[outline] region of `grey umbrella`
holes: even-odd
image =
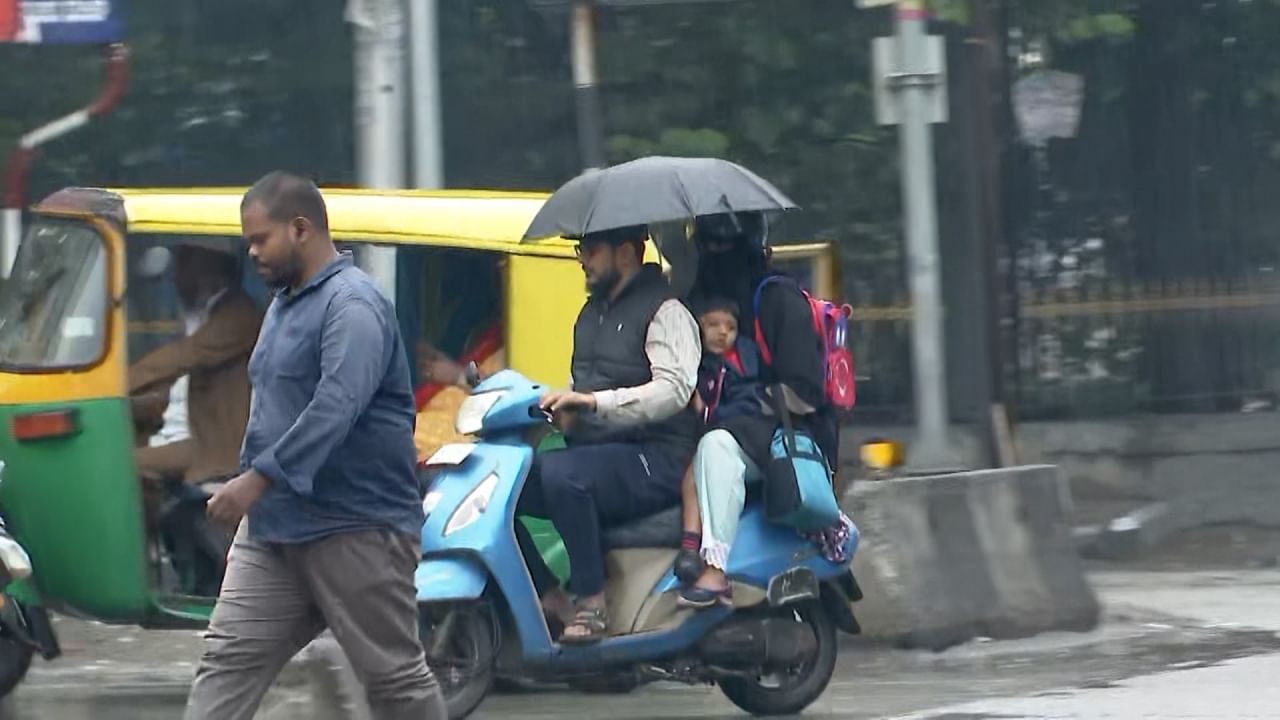
[[[534,218],[524,236],[528,240],[559,236],[580,237],[592,233],[636,225],[675,221],[728,212],[771,211],[792,209],[797,206],[775,187],[749,170],[729,161],[711,158],[683,158],[654,156],[643,158],[598,171],[590,171],[568,182],[552,195]]]

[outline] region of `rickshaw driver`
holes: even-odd
[[[257,338],[263,314],[239,285],[240,268],[234,247],[212,241],[188,240],[177,246],[174,253],[174,282],[185,324],[184,336],[145,355],[128,369],[128,387],[134,401],[135,425],[155,428],[162,412],[166,423],[147,445],[136,449],[135,456],[150,524],[155,524],[157,511],[164,498],[164,481],[175,478],[190,483],[236,474],[239,467],[239,453],[248,419],[249,403],[248,359]],[[184,434],[180,420],[185,411],[189,431]]]

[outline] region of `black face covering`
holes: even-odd
[[[754,322],[752,303],[754,290],[764,273],[764,260],[761,254],[742,244],[729,251],[717,253],[701,252],[699,256],[697,278],[691,292],[693,297],[722,297],[730,299],[737,303],[740,309],[740,326],[747,326]]]

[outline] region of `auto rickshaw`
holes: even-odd
[[[155,628],[199,628],[207,622],[218,583],[196,583],[198,572],[161,551],[165,540],[147,532],[133,451],[137,443],[126,382],[129,363],[182,329],[172,291],[139,273],[154,248],[167,248],[188,237],[239,239],[241,189],[193,188],[189,189],[76,189],[58,193],[35,207],[11,273],[0,292],[0,460],[7,464],[0,488],[0,512],[30,558],[31,577],[11,583],[6,593],[31,614],[42,632],[14,642],[49,659],[58,653],[45,609],[118,624]],[[397,247],[396,299],[404,337],[417,338],[432,321],[419,299],[432,276],[423,271],[446,252],[483,253],[499,267],[502,298],[498,302],[506,364],[537,381],[555,387],[568,383],[573,322],[586,296],[581,269],[570,241],[519,242],[546,194],[472,191],[419,192],[324,189],[332,235],[340,245]],[[777,247],[774,258],[826,297],[835,289],[835,263],[828,243]],[[529,522],[541,551],[558,574],[567,575],[567,558],[549,522]],[[264,307],[268,293],[248,267],[243,268],[243,288]],[[219,573],[226,556],[207,558]]]

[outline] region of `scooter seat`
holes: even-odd
[[[603,535],[604,544],[607,550],[635,548],[666,548],[677,549],[681,546],[682,532],[682,511],[679,505],[663,511],[620,525],[605,529]]]

